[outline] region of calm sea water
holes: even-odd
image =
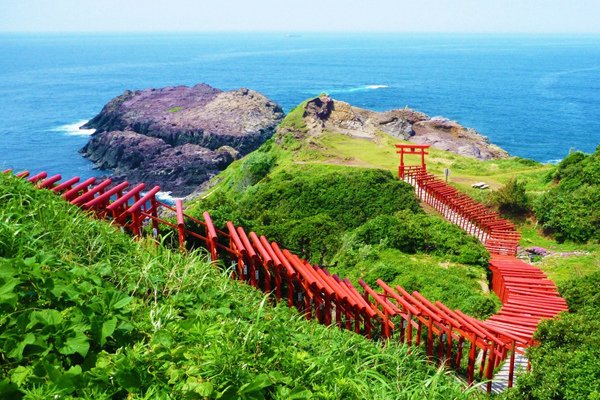
[[[432,115],[443,115],[475,128],[512,154],[545,162],[562,159],[572,148],[590,152],[600,143],[600,36],[497,36],[354,34],[349,35],[285,34],[83,35],[6,35],[0,35],[0,168],[42,170],[69,175],[92,175],[98,173],[77,152],[86,143],[89,132],[78,132],[76,127],[96,114],[107,101],[125,90],[204,82],[223,89],[247,87],[260,91],[282,105],[286,111],[305,99],[323,92],[361,107],[378,110],[408,106]]]

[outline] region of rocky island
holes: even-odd
[[[123,92],[104,106],[100,113],[81,128],[96,130],[81,153],[95,163],[96,167],[113,171],[114,178],[158,186],[176,196],[187,195],[225,168],[234,160],[256,149],[275,132],[277,126],[284,116],[281,107],[260,93],[246,89],[223,91],[202,83],[193,87],[181,86]]]

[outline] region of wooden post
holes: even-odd
[[[511,347],[510,363],[509,368],[508,386],[510,389],[513,385],[514,374],[515,354],[515,340],[512,340]]]
[[[185,230],[185,221],[183,213],[183,203],[182,199],[176,199],[176,214],[177,222],[178,236],[180,248],[180,252],[185,252],[185,235],[186,237]]]
[[[473,383],[474,377],[474,370],[476,358],[476,348],[477,336],[476,334],[471,342],[470,340],[470,346],[468,359],[467,374],[467,381],[469,385]]]

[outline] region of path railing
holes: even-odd
[[[424,346],[428,357],[465,374],[470,385],[477,377],[488,380],[486,389],[491,392],[493,371],[506,359],[509,363],[508,387],[513,383],[515,354],[522,354],[533,342],[530,326],[567,308],[540,271],[531,266],[536,272],[523,272],[504,258],[492,256],[493,287],[505,304],[499,314],[486,321],[480,321],[457,310],[451,310],[440,302],[431,303],[417,291],[409,293],[399,286],[392,288],[379,279],[376,290],[360,279],[361,292],[349,280],[330,273],[324,268],[310,263],[264,237],[227,222],[223,230],[217,228],[207,212],[199,219],[187,214],[180,199],[172,206],[159,201],[156,196],[160,189],[157,185],[147,191],[144,183],[132,187],[126,182],[113,185],[110,178],[97,183],[94,177],[83,181],[78,177],[61,182],[61,175],[49,176],[44,172],[30,177],[27,170],[15,175],[28,180],[38,188],[51,190],[70,203],[88,211],[98,218],[106,219],[140,238],[150,226],[155,239],[172,232],[177,239],[181,250],[185,251],[193,241],[206,249],[212,261],[222,260],[233,265],[232,278],[245,282],[296,309],[308,319],[313,319],[323,324],[353,331],[366,337],[397,341],[412,346]],[[459,198],[455,192],[440,190],[433,179],[410,178],[421,196],[434,204],[444,204],[439,209],[487,242],[495,235],[487,219],[469,220],[458,206],[447,212],[443,193]],[[534,317],[527,305],[533,295],[541,298]],[[160,216],[159,208],[171,210],[175,218],[167,219]],[[510,253],[507,240],[499,246],[503,252]],[[520,279],[524,273],[531,282]],[[516,320],[525,322],[517,327]]]

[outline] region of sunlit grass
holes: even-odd
[[[396,342],[376,343],[356,334],[306,321],[293,309],[273,304],[269,297],[229,277],[229,273],[208,263],[204,253],[181,254],[147,240],[135,241],[115,227],[86,215],[51,192],[34,189],[31,184],[13,177],[0,176],[0,361],[0,398],[93,398],[170,399],[174,398],[303,399],[462,399],[479,397],[474,389],[467,390],[444,371],[428,363],[419,349],[409,350]],[[44,325],[36,322],[32,313],[46,311]],[[69,348],[59,344],[75,338],[77,342]],[[102,329],[102,343],[96,336],[100,325]]]

